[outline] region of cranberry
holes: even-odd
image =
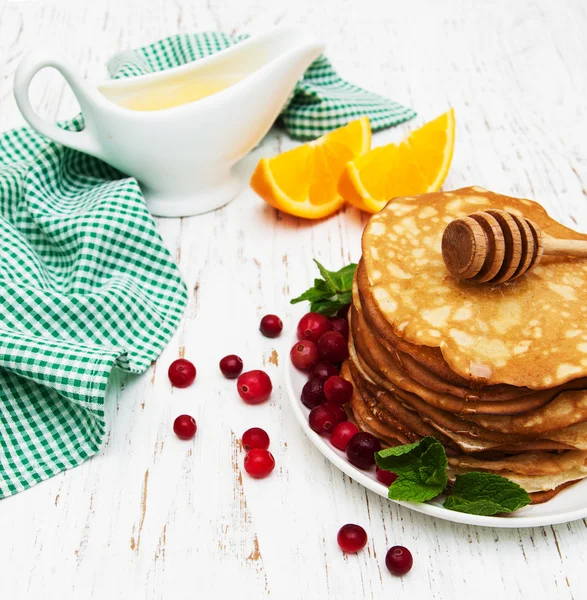
[[[244,467],[246,472],[253,478],[263,478],[269,475],[273,470],[275,466],[275,461],[273,456],[268,450],[255,448],[249,451],[244,458]]]
[[[248,452],[254,449],[268,450],[270,443],[270,439],[267,433],[263,429],[256,427],[246,430],[242,437],[242,445],[245,451]]]
[[[353,437],[348,444],[346,450],[347,457],[350,463],[361,469],[368,469],[375,464],[375,459],[374,454],[381,449],[381,445],[378,439],[371,434],[366,432],[360,432]]]
[[[333,403],[327,401],[323,404],[331,407],[334,418],[333,427],[342,422],[347,421],[347,416],[345,410],[340,406]]]
[[[337,331],[328,331],[319,338],[318,343],[318,349],[320,358],[335,363],[345,360],[348,356],[348,344],[346,339]]]
[[[278,337],[281,333],[283,328],[283,324],[280,318],[275,315],[270,314],[266,315],[261,319],[259,328],[261,332],[265,337],[272,338]]]
[[[240,396],[247,404],[260,404],[268,399],[272,391],[272,383],[270,378],[264,371],[258,370],[254,370],[243,373],[237,380],[237,389]]]
[[[318,348],[316,344],[309,340],[296,341],[290,352],[290,358],[295,367],[302,370],[308,370],[318,359]]]
[[[378,467],[376,467],[376,477],[378,481],[388,487],[396,480],[398,476],[393,472],[381,469]]]
[[[192,416],[184,414],[177,417],[174,422],[173,427],[174,432],[179,438],[183,440],[187,440],[191,439],[195,436],[197,429],[197,425],[195,420]]]
[[[340,317],[333,317],[330,319],[332,330],[336,331],[342,335],[348,341],[349,333],[349,327],[347,319]]]
[[[311,367],[309,371],[309,375],[310,379],[316,378],[325,380],[334,375],[338,375],[339,371],[335,365],[326,361],[319,360]]]
[[[364,548],[367,543],[367,535],[365,530],[361,526],[354,524],[346,524],[338,531],[337,540],[338,544],[344,553],[355,553]]]
[[[324,381],[320,379],[310,379],[303,387],[301,395],[301,401],[306,407],[311,409],[326,401],[326,398],[324,394]]]
[[[316,343],[322,335],[332,329],[330,321],[327,317],[321,314],[313,312],[310,312],[303,316],[299,322],[297,329],[298,340],[310,340]]]
[[[324,394],[327,400],[335,404],[342,405],[350,401],[352,397],[354,389],[352,383],[337,375],[331,377],[324,382]]]
[[[329,434],[330,432],[336,424],[337,415],[335,414],[334,407],[328,403],[324,403],[315,407],[310,411],[308,419],[310,428],[318,434]]]
[[[219,367],[223,375],[228,379],[234,379],[238,377],[241,373],[243,368],[243,362],[241,358],[236,355],[227,355],[219,362]]]
[[[172,385],[178,388],[185,388],[191,385],[195,379],[196,375],[196,368],[191,362],[183,358],[179,358],[171,363],[168,370],[168,376]]]
[[[351,304],[346,304],[338,310],[337,315],[339,317],[346,319],[348,318],[348,313],[350,309]]]
[[[359,431],[357,427],[353,422],[345,421],[336,425],[332,431],[332,434],[330,440],[331,444],[338,449],[344,452],[349,442]]]
[[[413,558],[411,552],[406,548],[402,546],[393,546],[387,553],[385,559],[385,563],[388,569],[393,575],[402,576],[406,574],[411,570],[413,563]]]

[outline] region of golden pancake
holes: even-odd
[[[546,257],[536,269],[514,281],[497,287],[458,281],[448,274],[441,255],[441,237],[447,222],[487,208],[501,209],[534,220],[545,234],[568,239],[587,239],[587,235],[574,232],[550,218],[541,206],[531,201],[504,196],[474,187],[459,190],[395,199],[369,221],[362,238],[364,271],[368,282],[368,294],[397,337],[412,345],[439,349],[450,369],[465,380],[489,385],[506,384],[534,389],[547,389],[587,374],[587,261],[563,257]],[[420,362],[413,352],[404,350]]]
[[[441,409],[450,411],[458,415],[464,416],[469,414],[510,415],[525,412],[545,405],[557,395],[557,390],[545,390],[537,392],[511,400],[486,402],[480,401],[467,400],[444,393],[437,392],[428,388],[420,382],[413,379],[400,369],[387,351],[365,325],[358,310],[353,305],[350,321],[355,344],[365,346],[365,351],[361,353],[364,359],[371,363],[372,367],[392,384],[404,390],[415,394],[428,403]],[[370,354],[371,361],[367,360]]]
[[[361,360],[351,342],[351,371],[355,368],[359,373],[359,378],[353,374],[353,382],[362,381],[361,391],[363,395],[366,388],[376,402],[380,403],[391,416],[407,424],[422,437],[428,435],[437,438],[447,447],[452,447],[456,444],[463,452],[479,454],[488,451],[506,453],[516,453],[539,450],[572,450],[578,448],[573,443],[574,439],[571,435],[568,444],[565,440],[533,439],[527,436],[497,435],[451,417],[450,413],[428,410],[418,397],[388,385]],[[419,431],[414,422],[423,422],[429,430],[424,433]],[[407,414],[412,416],[407,420],[405,416],[407,406]],[[412,413],[419,407],[422,412]],[[381,413],[373,411],[375,415]],[[447,439],[454,443],[447,443]]]
[[[578,480],[569,481],[562,484],[552,490],[530,493],[529,495],[531,499],[531,504],[541,504],[546,502],[550,500],[560,493],[561,491],[577,482]]]
[[[500,460],[486,461],[474,457],[462,455],[455,457],[449,457],[449,466],[453,468],[466,468],[472,470],[483,470],[506,471],[528,476],[556,475],[577,468],[585,469],[585,475],[587,475],[587,451],[577,451],[558,453],[543,452],[539,453],[526,453],[508,457]]]
[[[501,384],[489,386],[483,380],[466,380],[452,371],[444,359],[439,348],[432,348],[409,343],[399,337],[393,332],[393,328],[383,317],[367,291],[368,281],[365,275],[362,259],[358,266],[353,289],[353,303],[357,306],[361,305],[363,317],[371,329],[379,334],[381,343],[391,352],[401,352],[410,356],[421,368],[440,380],[461,390],[457,395],[461,397],[490,401],[512,399],[532,392],[529,388]]]
[[[363,431],[370,433],[379,439],[387,445],[394,446],[409,443],[417,438],[417,436],[408,437],[398,429],[389,424],[384,422],[370,410],[351,374],[348,364],[344,363],[340,371],[341,376],[353,384],[353,395],[350,403],[354,420],[358,427]]]
[[[404,406],[391,394],[386,394],[375,388],[375,396],[371,393],[373,382],[364,377],[360,369],[351,360],[346,363],[351,382],[361,398],[362,404],[367,407],[372,415],[396,431],[401,431],[402,435],[411,442],[415,441],[423,437],[430,436],[436,437],[445,447],[457,449],[456,445],[446,436],[427,423],[414,411]]]
[[[538,435],[560,430],[587,420],[587,390],[572,390],[560,392],[551,402],[540,408],[518,415],[501,416],[489,415],[470,415],[466,417],[492,431],[504,433],[516,433],[526,435]]]
[[[531,494],[544,491],[560,491],[572,483],[579,481],[587,476],[587,451],[570,451],[561,454],[543,453],[531,453],[514,456],[504,459],[491,461],[487,460],[480,460],[466,456],[448,457],[449,467],[449,478],[454,478],[455,474],[473,471],[488,472],[494,473],[507,478],[517,483]],[[549,494],[547,498],[537,496],[536,500],[546,501],[556,494]]]

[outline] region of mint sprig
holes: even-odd
[[[291,304],[296,304],[305,301],[310,302],[310,311],[317,312],[330,317],[335,314],[342,308],[351,303],[352,297],[352,284],[354,275],[357,265],[352,263],[335,272],[327,270],[322,264],[314,260],[323,279],[317,278],[314,281],[314,285],[299,296],[291,300]]]
[[[394,472],[399,477],[390,485],[388,495],[390,499],[415,502],[422,502],[433,499],[444,491],[448,481],[446,472],[448,464],[445,449],[439,441],[431,437],[426,437],[414,443],[385,449],[375,454],[377,466],[382,469]],[[492,473],[471,472],[465,474],[457,475],[444,503],[444,507],[451,510],[467,513],[487,516],[514,511],[530,503],[530,497],[522,487],[508,479]]]
[[[498,513],[505,513],[514,511],[530,503],[530,498],[527,492],[515,482],[495,474],[476,472],[470,472],[463,474],[457,475],[450,494],[444,503],[444,507],[450,510],[480,515],[494,515]]]
[[[380,469],[387,470],[395,473],[398,477],[390,486],[388,494],[389,498],[395,500],[422,502],[433,499],[443,491],[447,483],[447,476],[446,471],[448,465],[444,448],[439,441],[431,437],[425,437],[417,442],[401,446],[387,448],[376,453],[376,462]]]

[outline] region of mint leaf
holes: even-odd
[[[323,279],[318,278],[314,280],[314,286],[299,296],[291,300],[291,304],[296,304],[300,302],[307,301],[311,303],[310,310],[316,312],[329,316],[336,314],[342,308],[351,303],[352,297],[352,283],[357,264],[352,263],[335,272],[327,270],[322,264],[315,260],[315,262]]]
[[[317,266],[319,270],[321,275],[329,289],[334,293],[340,290],[333,276],[335,273],[329,271],[320,263],[314,259],[314,261]]]
[[[388,497],[393,500],[413,502],[425,502],[437,496],[442,490],[438,491],[436,486],[429,486],[422,483],[417,472],[413,471],[408,471],[393,482],[389,489]]]
[[[447,483],[446,469],[448,465],[444,448],[439,441],[431,437],[425,437],[414,443],[396,447],[392,447],[382,450],[375,455],[377,465],[382,469],[395,473],[399,477],[390,486],[388,494],[390,499],[423,502],[438,496],[444,489]]]
[[[445,450],[441,443],[438,442],[429,446],[422,455],[421,459],[423,464],[419,469],[419,474],[422,480],[428,485],[432,485],[441,486],[443,490],[447,483],[447,479],[446,470],[448,465]]]
[[[353,263],[351,263],[337,272],[336,274],[338,282],[339,290],[352,290],[352,284],[357,265]]]
[[[291,300],[290,304],[295,304],[303,301],[307,301],[312,303],[322,301],[328,300],[331,296],[330,292],[325,293],[319,290],[314,287],[307,290],[297,298]]]
[[[524,489],[514,482],[508,479],[492,473],[471,472],[457,475],[450,494],[444,503],[444,507],[450,510],[479,515],[492,515],[514,511],[530,503],[530,497]]]
[[[322,314],[326,316],[331,316],[335,315],[338,311],[345,304],[341,304],[336,298],[321,301],[313,302],[310,307],[310,311]]]
[[[417,442],[401,446],[387,448],[375,454],[377,466],[382,469],[395,473],[398,477],[390,486],[388,496],[393,500],[424,502],[432,499],[442,493],[447,483],[446,469],[448,465],[445,450],[439,441],[431,437],[425,437]],[[530,503],[530,498],[527,492],[517,484],[508,479],[492,473],[472,472],[457,476],[450,493],[444,503],[444,507],[450,510],[486,516],[514,511]]]

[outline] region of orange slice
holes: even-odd
[[[367,117],[362,117],[317,139],[271,158],[264,158],[260,160],[252,176],[250,185],[266,202],[275,208],[295,216],[311,219],[317,219],[330,215],[341,207],[344,201],[337,188],[340,175],[346,163],[360,156],[370,149],[371,137],[370,123]]]
[[[342,172],[338,188],[340,194],[348,202],[363,210],[373,213],[380,211],[391,198],[439,191],[448,173],[452,159],[455,135],[455,122],[453,108],[447,112],[413,132],[398,145],[392,144],[376,148],[349,162]]]

